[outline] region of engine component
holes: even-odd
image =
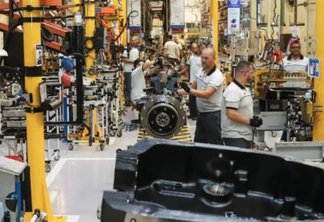
[[[314,91],[307,90],[304,96],[297,95],[291,96],[288,101],[288,105],[286,111],[286,127],[285,131],[287,136],[283,139],[286,141],[312,141],[314,113],[318,112],[322,112],[321,108],[324,106],[314,103],[316,99],[316,95]]]
[[[324,170],[319,167],[313,166],[272,154],[263,152],[222,146],[193,143],[183,143],[169,140],[151,139],[144,139],[126,151],[117,152],[114,182],[114,188],[118,192],[110,191],[104,192],[101,211],[101,221],[212,221],[240,221],[244,220],[259,221],[297,221],[304,220],[308,221],[324,219],[324,193],[322,188],[324,184]]]
[[[158,95],[154,96],[147,101],[143,107],[141,113],[141,124],[144,128],[147,133],[152,136],[156,138],[164,138],[168,139],[176,135],[180,132],[184,125],[186,121],[186,117],[185,112],[182,106],[179,101],[175,98],[170,96],[164,95]]]

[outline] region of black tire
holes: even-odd
[[[100,150],[103,151],[105,147],[103,143],[101,143],[100,146]]]
[[[117,133],[117,137],[122,137],[122,132],[120,131],[118,132]]]
[[[68,147],[68,148],[71,152],[74,148],[73,144],[70,143]]]
[[[54,156],[54,160],[56,161],[59,161],[60,159],[60,152],[56,152],[58,153]]]
[[[46,174],[47,172],[48,174],[51,170],[51,165],[50,164],[46,164],[45,167]]]
[[[123,150],[119,148],[116,150],[116,153],[121,152]]]

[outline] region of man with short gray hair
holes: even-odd
[[[223,86],[224,78],[222,73],[216,67],[215,62],[216,58],[214,49],[210,48],[207,48],[202,51],[201,59],[203,68],[198,71],[193,82],[190,87],[185,83],[179,83],[183,89],[179,90],[177,94],[182,95],[189,94],[197,97],[197,107],[199,111],[196,127],[194,142],[198,142],[214,144],[222,144],[221,133],[221,112],[222,100]]]

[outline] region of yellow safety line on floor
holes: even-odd
[[[175,136],[169,139],[172,140],[188,142],[191,142],[192,140],[189,129],[187,125],[185,125],[181,131],[180,132],[180,133]],[[140,128],[138,134],[137,142],[143,139],[144,138],[153,138],[153,137],[146,134],[145,135],[144,128]]]

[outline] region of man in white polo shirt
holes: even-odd
[[[207,48],[202,51],[201,59],[203,68],[198,71],[193,82],[190,87],[185,83],[179,83],[183,89],[179,90],[177,94],[182,95],[189,94],[197,97],[197,107],[199,111],[196,127],[194,142],[198,142],[214,144],[222,144],[221,135],[221,114],[222,98],[223,86],[224,78],[222,73],[216,68],[215,61],[216,60],[215,51],[213,48]]]
[[[145,96],[146,96],[146,94],[143,89],[146,89],[145,79],[145,75],[151,75],[159,68],[155,67],[151,68],[147,71],[147,70],[150,66],[154,64],[154,61],[148,61],[144,63],[142,60],[137,59],[134,63],[134,69],[131,74],[131,88],[132,86],[131,95],[131,101],[139,100],[140,99]]]
[[[134,66],[134,61],[139,58],[139,53],[138,49],[135,48],[135,39],[136,38],[132,37],[130,39],[130,47],[129,49],[125,49],[121,57],[121,61],[123,62],[124,76],[124,87],[125,105],[128,106],[130,105],[131,97],[131,76],[132,70]]]
[[[295,39],[296,40],[291,40],[289,44],[289,49],[291,53],[288,57],[286,57],[282,60],[282,64],[285,71],[290,72],[306,72],[306,70],[308,63],[308,58],[304,57],[301,53],[301,46],[300,41]]]
[[[262,119],[254,115],[253,108],[253,101],[252,97],[251,92],[245,85],[252,82],[253,76],[253,68],[251,64],[245,61],[238,62],[235,72],[235,78],[231,84],[227,87],[223,95],[222,116],[222,135],[223,141],[226,145],[231,146],[235,146],[243,148],[252,148],[252,127],[259,127],[262,123]]]
[[[167,40],[164,46],[164,54],[168,59],[173,61],[177,63],[179,63],[180,53],[179,47],[173,40],[172,41],[173,37],[172,35],[168,35],[167,38]]]
[[[192,43],[191,46],[191,50],[193,54],[192,54],[187,63],[187,64],[179,73],[183,75],[184,74],[189,70],[189,80],[190,86],[196,78],[195,77],[198,72],[202,67],[201,60],[201,52],[199,49],[197,44],[196,43]],[[189,95],[189,108],[190,116],[187,118],[191,118],[193,120],[197,120],[198,114],[198,112],[196,102],[196,97],[192,95]]]

